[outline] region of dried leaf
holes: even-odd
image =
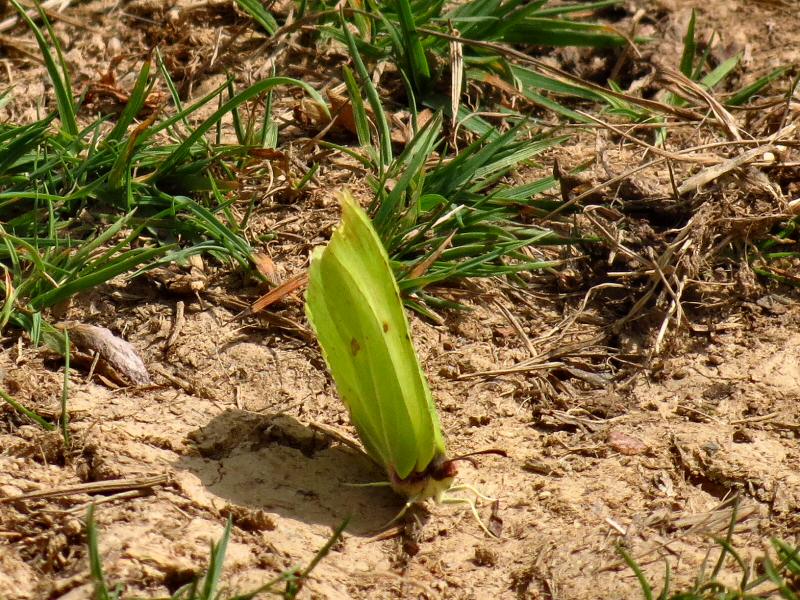
[[[644,453],[650,449],[644,442],[639,439],[617,430],[611,430],[608,435],[607,442],[610,447],[617,452],[624,455],[630,456]]]
[[[147,385],[152,382],[145,366],[136,349],[128,342],[116,336],[107,328],[84,324],[77,324],[68,326],[71,341],[78,349],[88,352],[97,352],[102,360],[116,373],[126,380],[136,385]]]
[[[250,306],[250,313],[253,314],[261,311],[267,308],[267,307],[295,291],[302,288],[307,284],[308,278],[308,273],[302,273],[285,281],[279,286],[261,297]]]
[[[418,263],[412,268],[408,275],[408,279],[414,279],[423,276],[430,268],[433,264],[450,244],[457,231],[453,231],[433,252]]]
[[[331,111],[337,118],[337,125],[343,127],[352,134],[357,134],[357,130],[352,105],[349,98],[338,92],[336,87],[327,91],[327,96],[331,104]],[[370,110],[366,109],[370,119],[373,116]]]
[[[491,514],[489,520],[488,529],[495,537],[500,538],[502,534],[503,524],[503,520],[500,516],[500,504],[499,500],[495,500],[492,504],[491,509]]]
[[[294,116],[296,121],[304,127],[320,129],[326,126],[330,123],[330,119],[326,113],[324,107],[314,100],[304,98],[294,107]]]
[[[257,252],[252,255],[251,258],[258,271],[266,278],[270,285],[277,286],[280,284],[280,279],[278,275],[277,268],[270,256],[265,253]]]

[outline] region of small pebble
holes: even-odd
[[[121,53],[122,49],[122,43],[117,37],[113,37],[107,41],[106,46],[106,51],[107,57],[111,58],[117,56]]]
[[[486,547],[479,546],[475,548],[474,563],[479,566],[494,566],[497,562],[497,553]]]

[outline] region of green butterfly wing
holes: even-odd
[[[434,457],[445,455],[445,447],[435,406],[425,377],[411,341],[408,322],[387,254],[368,216],[349,194],[342,194],[342,221],[326,248],[316,248],[312,255],[306,299],[306,314],[317,335],[320,346],[341,398],[349,409],[351,419],[368,453],[375,459],[403,479],[416,472],[423,472]]]

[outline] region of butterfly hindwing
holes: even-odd
[[[369,454],[403,478],[414,472],[424,471],[436,453],[444,454],[444,443],[432,398],[410,338],[408,323],[386,252],[367,215],[348,194],[342,197],[342,223],[325,249],[314,251],[310,268],[306,312],[315,331],[340,395],[350,411],[351,418]]]

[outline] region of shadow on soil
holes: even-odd
[[[339,445],[323,434],[286,415],[266,415],[237,410],[228,410],[216,417],[205,426],[190,433],[188,438],[197,451],[196,455],[182,457],[175,466],[195,474],[211,493],[238,506],[275,513],[308,523],[317,523],[336,528],[346,517],[351,516],[348,532],[357,535],[375,535],[402,507],[402,500],[387,487],[354,487],[346,484],[385,481],[386,475],[376,468],[368,458],[345,446]]]

